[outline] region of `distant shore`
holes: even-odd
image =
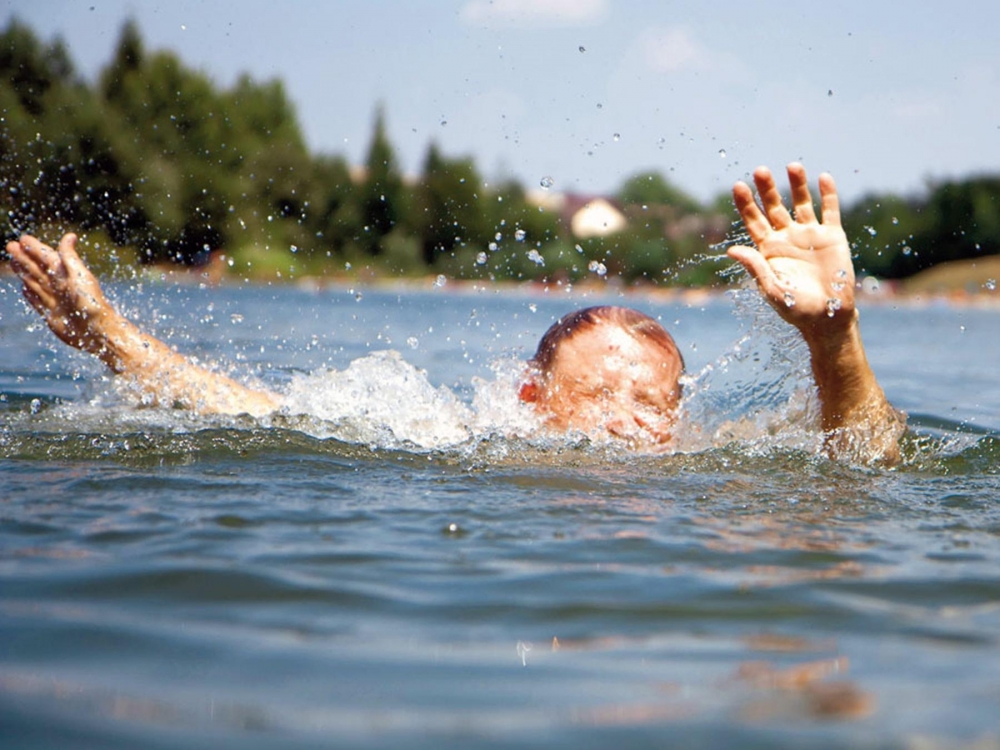
[[[613,278],[587,279],[576,281],[527,281],[454,279],[432,274],[418,277],[391,277],[364,270],[354,275],[341,274],[325,276],[311,275],[268,278],[242,276],[228,271],[220,254],[218,262],[195,268],[157,265],[140,267],[135,279],[160,283],[203,284],[210,286],[245,284],[287,285],[311,290],[370,288],[390,290],[423,291],[439,290],[460,294],[506,293],[528,297],[567,293],[567,286],[577,295],[595,295],[620,294],[626,297],[648,298],[658,301],[697,304],[723,295],[733,287],[725,286],[698,287],[658,286],[651,284],[626,284]],[[865,304],[891,304],[924,305],[945,303],[978,307],[1000,308],[1000,256],[989,256],[984,258],[943,263],[903,280],[878,280],[869,276],[859,276],[858,299]],[[0,263],[0,277],[13,275],[8,263]]]

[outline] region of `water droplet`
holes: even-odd
[[[833,291],[837,292],[842,291],[845,285],[843,282],[833,282],[832,287]]]
[[[30,401],[30,414],[38,414],[41,409],[41,402],[39,398],[35,398]]]
[[[406,344],[412,349],[417,349],[419,345],[419,340],[415,337],[411,336],[406,339]]]
[[[436,278],[434,283],[435,287],[444,287],[447,282],[447,278],[443,274],[439,274]]]
[[[498,248],[498,244],[492,241],[488,244],[488,248],[491,252],[495,252]]]
[[[783,300],[787,307],[791,308],[795,306],[796,302],[794,295],[790,292],[786,291],[783,296]]]
[[[533,313],[537,312],[537,305],[534,303],[529,303],[528,307],[531,312]]]
[[[584,254],[584,250],[580,244],[576,244],[574,247],[576,251],[580,254]]]
[[[526,234],[525,230],[519,228],[515,230],[515,240],[518,242],[522,242],[525,240]]]
[[[865,225],[864,228],[870,235],[870,236],[874,237],[877,235],[877,231],[874,227]]]
[[[861,285],[861,290],[866,293],[872,293],[870,294],[878,293],[879,289],[879,282],[877,278],[873,276],[867,276],[863,278]]]
[[[488,256],[486,252],[480,251],[477,255],[477,264],[482,265],[486,264]]]
[[[585,53],[587,51],[586,50],[585,46],[581,45],[578,47],[578,51],[581,53]]]
[[[502,233],[498,232],[495,235],[494,239],[498,242],[502,240]]]
[[[356,291],[354,295],[356,301],[359,302],[363,299],[363,295],[361,291]]]
[[[545,262],[544,259],[539,252],[535,249],[531,249],[527,254],[528,259],[540,266],[544,266]]]
[[[546,175],[541,178],[539,183],[542,188],[546,190],[551,189],[555,183],[555,181],[553,177]]]
[[[621,134],[617,132],[613,134],[613,141],[615,142],[619,142],[621,138]]]
[[[597,275],[602,277],[606,275],[607,269],[605,264],[596,260],[591,260],[588,265],[588,270],[597,274]]]
[[[997,283],[996,280],[991,278],[986,281],[984,285],[985,288],[990,291],[995,291],[997,287]]]
[[[827,316],[832,318],[837,310],[841,309],[842,303],[840,299],[836,298],[829,298],[826,302]]]
[[[722,158],[726,158],[727,154],[725,150],[726,149],[720,149],[718,152],[719,157]]]
[[[891,219],[892,224],[894,225],[898,225],[899,223],[899,219],[895,216],[894,215]]]
[[[526,666],[526,659],[527,653],[531,651],[532,647],[532,644],[518,641],[516,646],[516,650],[518,655],[522,662],[522,666]]]
[[[902,252],[904,256],[908,256],[912,254],[912,249],[909,245],[904,245],[902,249]]]

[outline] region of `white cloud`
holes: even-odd
[[[488,27],[551,28],[589,25],[601,21],[606,17],[609,7],[608,0],[471,0],[460,9],[459,18],[469,25]]]
[[[684,28],[671,28],[668,29],[649,30],[642,35],[641,44],[644,60],[648,67],[657,72],[673,73],[688,70],[698,70],[710,67],[711,57],[708,51]]]

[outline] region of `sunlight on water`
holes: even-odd
[[[285,412],[312,416],[316,436],[387,447],[411,444],[418,447],[433,448],[458,444],[468,439],[471,412],[447,389],[432,386],[423,372],[404,361],[399,353],[385,350],[354,361],[343,371],[323,371],[294,378],[286,398]]]
[[[126,382],[105,375],[86,382],[82,399],[64,402],[42,399],[7,399],[0,439],[0,453],[11,457],[43,449],[54,455],[142,457],[145,451],[171,450],[178,435],[191,434],[191,446],[210,447],[219,440],[218,432],[204,442],[197,436],[204,431],[231,430],[255,433],[253,440],[268,445],[267,430],[299,432],[306,438],[375,450],[431,451],[460,460],[532,462],[568,450],[598,461],[628,461],[646,453],[665,457],[663,449],[639,448],[616,438],[549,432],[533,409],[517,397],[526,364],[508,355],[491,361],[491,377],[474,377],[466,394],[432,383],[427,372],[408,362],[401,353],[385,349],[356,359],[342,369],[322,368],[294,375],[280,389],[285,401],[280,412],[259,420],[246,417],[200,416],[181,410],[142,407]],[[729,293],[742,333],[720,356],[683,377],[684,397],[678,426],[666,454],[698,456],[722,447],[749,456],[791,452],[820,457],[823,437],[818,429],[818,405],[810,379],[807,352],[791,328],[780,323],[749,285]],[[904,465],[931,469],[975,449],[986,433],[955,429],[956,425],[922,421],[904,444]]]

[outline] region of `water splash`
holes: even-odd
[[[596,274],[601,277],[606,276],[607,272],[607,268],[604,263],[596,260],[591,260],[588,264],[588,270]]]
[[[545,261],[542,255],[538,251],[537,249],[530,249],[526,254],[527,258],[531,261],[537,265],[541,266],[545,266]]]
[[[312,418],[310,433],[320,437],[333,437],[350,442],[388,447],[411,445],[424,448],[438,448],[462,443],[470,437],[471,413],[449,389],[432,387],[424,372],[404,361],[398,352],[383,351],[355,360],[343,371],[323,370],[293,379],[286,398],[283,413],[291,415],[306,415]]]

